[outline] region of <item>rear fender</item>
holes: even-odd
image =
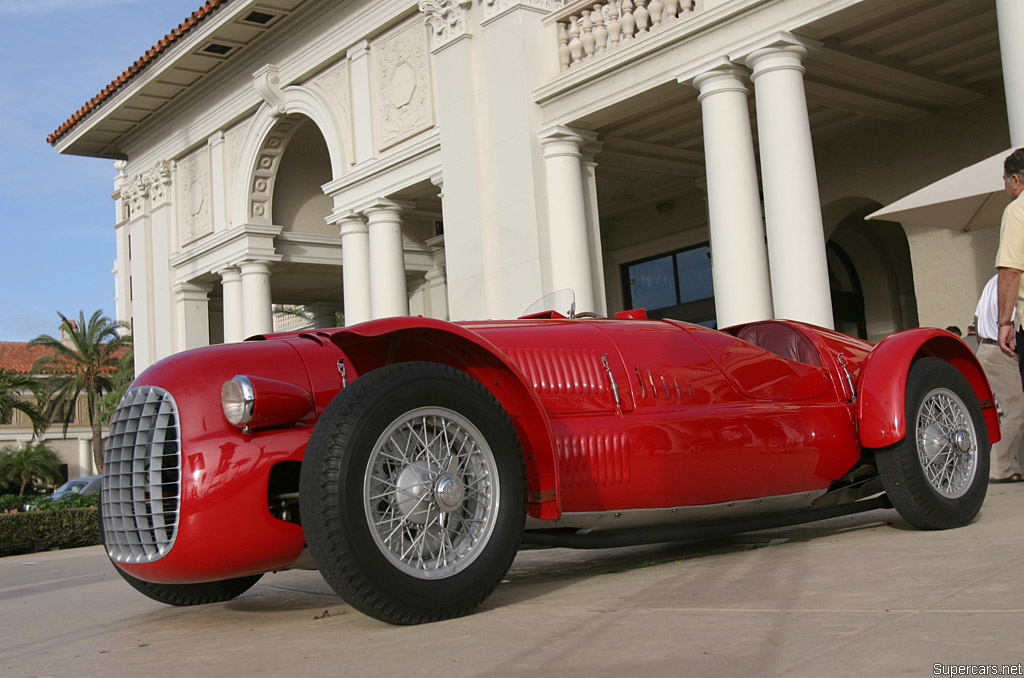
[[[332,333],[331,339],[344,353],[353,371],[360,375],[389,364],[413,361],[428,361],[448,365],[464,372],[476,379],[492,393],[507,413],[517,433],[524,453],[528,484],[528,512],[530,516],[545,520],[554,520],[561,516],[554,442],[549,420],[537,395],[518,368],[508,360],[498,348],[478,335],[458,325],[430,318],[398,317],[364,323]]]
[[[885,338],[871,351],[866,360],[859,385],[857,412],[861,443],[866,448],[881,448],[902,440],[907,430],[905,397],[910,367],[914,360],[924,357],[936,357],[946,360],[963,374],[981,403],[990,442],[997,442],[1001,436],[997,412],[991,388],[983,369],[968,346],[953,334],[934,328],[918,328],[894,334]]]

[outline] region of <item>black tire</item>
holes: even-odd
[[[920,529],[948,529],[966,525],[975,517],[983,502],[987,491],[990,446],[981,406],[965,377],[948,362],[935,358],[925,358],[915,362],[911,367],[907,382],[906,407],[907,432],[903,440],[876,453],[876,462],[883,486],[899,514],[912,525]]]
[[[418,624],[464,615],[473,610],[494,591],[510,567],[522,537],[525,518],[526,488],[523,454],[511,421],[494,397],[476,380],[453,368],[430,362],[409,362],[383,367],[360,377],[338,394],[321,416],[307,446],[300,479],[300,507],[308,547],[325,581],[350,605],[368,615],[393,624]]]
[[[221,602],[233,599],[253,587],[262,578],[262,574],[203,583],[191,584],[158,584],[144,581],[126,573],[111,559],[111,563],[120,576],[135,589],[152,599],[162,603],[177,606],[190,606]],[[100,527],[100,542],[106,548],[102,514],[102,501],[97,508]]]
[[[262,574],[210,582],[190,584],[159,584],[143,581],[128,574],[115,565],[115,569],[132,587],[152,599],[162,603],[177,606],[189,606],[223,602],[233,599],[253,587],[261,579]]]

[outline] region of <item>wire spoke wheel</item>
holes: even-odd
[[[414,577],[426,579],[447,577],[467,567],[479,553],[478,546],[487,542],[494,526],[500,490],[495,480],[497,473],[493,453],[480,431],[466,418],[448,409],[428,407],[414,410],[399,417],[384,431],[371,451],[363,489],[366,517],[377,547],[400,570]]]
[[[977,434],[964,401],[949,389],[940,388],[932,391],[922,401],[917,417],[917,446],[919,460],[926,479],[939,494],[950,499],[959,498],[966,493],[977,470],[978,451]]]
[[[919,529],[946,529],[967,525],[977,515],[986,495],[990,447],[983,413],[977,395],[962,373],[945,360],[929,357],[914,361],[908,373],[905,410],[907,431],[902,441],[876,452],[875,461],[883,485],[894,506],[905,520]]]

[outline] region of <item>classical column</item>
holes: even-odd
[[[243,317],[241,274],[236,266],[229,266],[217,272],[221,276],[223,295],[223,334],[225,343],[232,343],[241,341],[245,339],[245,333]]]
[[[407,293],[401,216],[408,205],[388,200],[381,200],[362,211],[367,217],[369,237],[370,287],[371,313],[373,318],[408,315],[408,298]]]
[[[209,296],[212,286],[208,284],[201,284],[190,282],[181,282],[174,285],[174,290],[177,309],[177,325],[178,333],[176,351],[185,350],[209,345]]]
[[[603,143],[595,141],[582,147],[582,168],[584,195],[592,284],[592,291],[594,306],[592,310],[601,315],[608,315],[606,296],[603,254],[598,206],[596,171],[597,165],[595,157],[603,147]]]
[[[77,438],[78,446],[79,476],[86,476],[98,474],[98,470],[95,469],[94,458],[92,453],[91,436],[85,436]]]
[[[824,236],[803,77],[802,62],[809,50],[793,36],[779,36],[775,43],[752,52],[745,61],[753,70],[751,78],[754,83],[774,313],[776,317],[803,321],[828,328],[833,328],[833,321]]]
[[[372,79],[370,64],[370,47],[368,42],[364,40],[351,47],[347,52],[350,68],[352,107],[352,122],[354,129],[354,156],[357,164],[373,158],[374,154],[372,119],[372,103],[371,99]]]
[[[312,313],[314,317],[314,329],[325,329],[337,327],[337,323],[335,311],[335,305],[329,302],[316,302],[306,306],[306,310]]]
[[[240,264],[244,335],[249,336],[261,334],[273,332],[273,322],[271,304],[270,275],[270,263],[266,261],[245,261]]]
[[[1004,86],[1011,144],[1016,147],[1024,146],[1024,40],[1024,3],[1019,0],[996,0],[996,11]]]
[[[364,218],[357,214],[350,214],[338,219],[342,244],[344,312],[345,325],[349,326],[372,319],[370,292],[370,261],[368,228]]]
[[[591,132],[579,131],[563,126],[558,126],[539,132],[545,162],[548,208],[548,229],[550,238],[552,291],[567,288],[574,290],[577,310],[592,312],[595,308],[584,185],[581,147],[596,140],[596,135]]]
[[[745,71],[730,63],[724,62],[692,78],[692,86],[699,90],[698,100],[702,108],[713,282],[718,327],[772,318],[771,286],[749,112]]]

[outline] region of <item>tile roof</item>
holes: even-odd
[[[54,355],[45,346],[31,345],[27,342],[0,342],[0,369],[26,374],[34,374],[33,366],[40,357]],[[124,348],[117,351],[118,356],[123,355],[129,348]],[[52,372],[57,365],[55,362],[47,372]]]
[[[157,43],[98,94],[87,102],[56,130],[47,137],[47,142],[53,145],[114,93],[129,82],[167,49],[218,8],[227,4],[231,0],[207,0],[203,5]]]
[[[53,356],[52,352],[41,346],[31,346],[26,342],[0,342],[0,369],[29,374],[33,373],[33,365],[38,358],[48,355]]]

